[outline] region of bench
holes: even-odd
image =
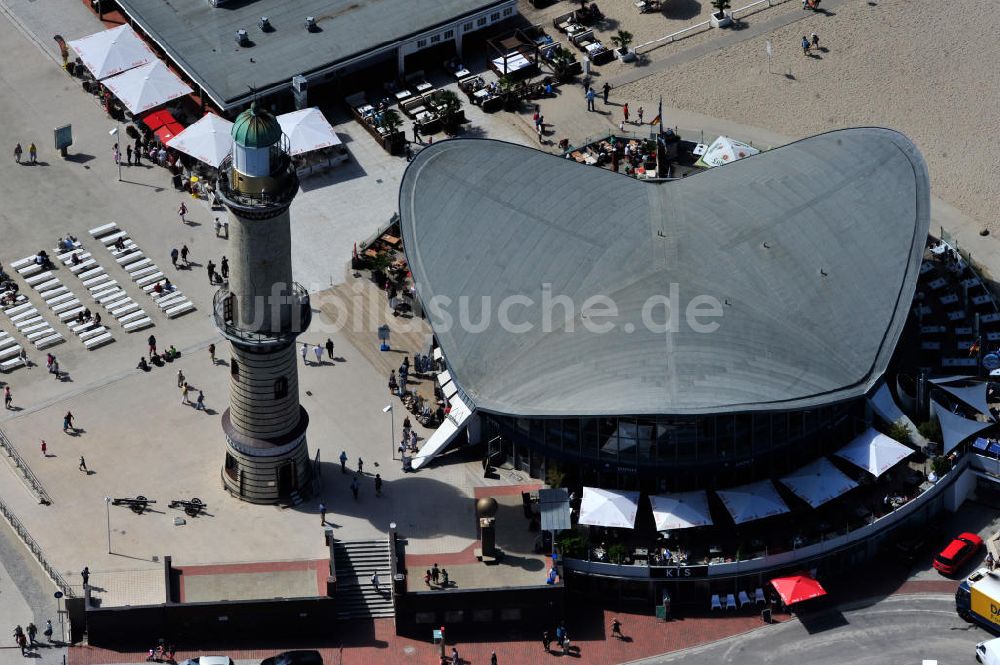
[[[130,297],[123,293],[112,301],[103,304],[105,307],[113,316],[115,311],[135,302]]]
[[[16,368],[23,365],[23,361],[19,358],[14,358],[1,362],[0,363],[0,371],[6,372]]]
[[[9,335],[4,332],[3,337],[0,337],[0,349],[17,344],[15,339]]]
[[[126,272],[127,272],[131,275],[142,268],[153,265],[153,262],[148,258],[143,258],[133,262],[124,267]]]
[[[34,275],[30,277],[25,280],[28,285],[33,286],[44,282],[52,278],[52,273],[49,271],[44,271],[44,272]]]
[[[24,329],[35,325],[44,321],[43,317],[36,314],[26,319],[21,320],[15,324],[19,330],[23,333]]]
[[[17,271],[22,277],[28,277],[44,270],[41,265],[33,264],[27,267],[22,268]]]
[[[128,303],[121,306],[113,310],[109,310],[110,314],[117,319],[120,315],[127,314],[140,308],[134,301],[129,301]]]
[[[176,296],[169,299],[159,301],[157,304],[162,310],[167,310],[188,300],[183,294],[181,294]]]
[[[96,238],[100,236],[104,235],[114,230],[118,229],[118,224],[111,222],[106,224],[89,230],[90,235]]]
[[[164,278],[164,274],[162,272],[158,271],[150,275],[148,275],[136,280],[136,284],[142,287],[147,293],[152,290],[156,283]]]
[[[125,291],[116,287],[115,291],[110,291],[100,297],[97,301],[108,310],[119,304],[131,299]]]
[[[116,242],[120,239],[124,241],[128,238],[128,234],[123,231],[118,231],[118,232],[108,235],[99,240],[108,248],[113,247]]]
[[[74,297],[72,300],[69,300],[59,304],[51,308],[53,312],[58,314],[81,305],[80,300]],[[83,309],[81,306],[81,310]]]
[[[84,312],[86,308],[81,306],[75,308],[66,310],[62,312],[58,315],[61,322],[66,322],[77,316],[79,313]]]
[[[60,284],[58,287],[39,293],[40,296],[47,305],[51,303],[61,296],[69,294],[69,290],[64,286]]]
[[[123,266],[145,257],[142,251],[137,248],[132,251],[124,254],[116,259],[116,263]]]
[[[29,302],[23,302],[22,304],[18,304],[4,311],[9,317],[14,318],[12,317],[34,306]],[[26,297],[25,299],[22,295],[21,298],[26,301]]]
[[[84,345],[89,351],[114,341],[114,339],[110,332],[106,332],[101,335],[89,338],[83,341]]]
[[[81,260],[91,257],[91,252],[81,251],[82,247],[78,242],[74,249],[66,250],[54,249],[53,252],[61,262],[68,266],[72,264],[72,256],[78,254]]]
[[[12,269],[18,271],[22,268],[34,263],[34,256],[30,256],[14,262],[10,264]]]
[[[34,342],[35,346],[40,350],[62,343],[64,339],[62,335],[53,331],[52,335],[40,339]]]
[[[73,274],[78,275],[87,270],[97,266],[97,261],[91,258],[90,259],[86,259],[75,265],[67,264],[70,270]]]
[[[82,280],[86,280],[94,278],[106,273],[102,267],[98,266],[98,267],[90,269],[77,275]]]
[[[193,303],[187,299],[186,301],[165,311],[165,313],[168,318],[175,318],[179,316],[195,309]]]
[[[61,286],[61,281],[57,278],[53,278],[43,283],[38,284],[34,287],[39,293]]]
[[[56,332],[49,326],[47,327],[33,332],[25,335],[26,339],[30,341],[37,342],[37,340],[42,339],[50,334]]]
[[[74,331],[81,340],[84,340],[106,332],[109,330],[104,326],[94,326],[92,321],[79,327],[84,328],[78,331]]]
[[[132,273],[132,278],[135,280],[158,272],[159,269],[154,265],[142,269]]]
[[[956,310],[951,312],[946,315],[950,321],[955,321],[964,319],[966,316],[965,310]]]
[[[141,308],[133,312],[122,316],[117,319],[119,323],[124,324],[146,316],[146,314]]]
[[[78,276],[81,280],[84,286],[89,288],[111,280],[111,277],[102,271],[102,272],[86,279],[79,275]]]
[[[116,280],[109,280],[93,286],[88,289],[92,296],[96,298],[98,295],[105,296],[116,289],[121,289]]]
[[[143,316],[143,317],[129,322],[123,326],[123,329],[131,333],[154,325],[151,319],[147,316]]]
[[[0,360],[5,360],[14,357],[18,356],[22,348],[19,345],[0,350]]]
[[[122,250],[115,249],[113,246],[108,248],[113,257],[118,257],[137,249],[139,248],[131,239],[124,241]]]
[[[71,331],[75,334],[79,336],[96,327],[93,319],[92,319],[80,324],[68,324]]]
[[[32,319],[39,317],[38,311],[33,306],[28,310],[26,310],[19,314],[10,318],[11,322],[19,327]]]
[[[39,319],[31,324],[23,327],[19,329],[22,335],[28,336],[32,333],[40,330],[44,328],[50,328],[51,326],[43,319],[40,316]]]

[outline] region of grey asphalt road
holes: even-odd
[[[762,628],[754,632],[672,654],[636,661],[633,665],[697,664],[729,665],[929,665],[928,661],[944,665],[955,663],[975,663],[974,648],[977,642],[994,637],[985,631],[966,623],[956,616],[953,597],[945,595],[900,595],[889,597],[869,607],[827,613]]]

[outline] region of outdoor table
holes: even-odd
[[[981,296],[976,296],[971,299],[971,302],[975,305],[980,305],[987,304],[992,301],[990,295],[979,295]]]
[[[954,334],[961,336],[971,336],[973,333],[973,327],[958,327],[954,329]]]
[[[634,555],[637,556],[641,556],[643,557],[648,556],[648,549],[644,548],[638,548],[634,550]]]
[[[948,313],[948,319],[952,321],[961,320],[965,318],[965,312],[962,310],[957,310]]]
[[[953,304],[958,302],[958,297],[954,294],[950,294],[946,296],[944,296],[939,300],[943,304]]]
[[[453,72],[454,76],[459,79],[463,78],[470,75],[472,73],[468,70],[464,68]]]
[[[920,273],[921,275],[931,271],[933,268],[933,264],[929,261],[924,261],[921,266]]]
[[[972,288],[980,285],[980,281],[977,277],[972,277],[961,281],[962,286],[968,288]]]
[[[938,278],[928,283],[931,289],[939,289],[947,284],[947,280],[944,278]]]
[[[924,350],[940,350],[941,346],[940,342],[928,341],[922,342],[921,349]]]

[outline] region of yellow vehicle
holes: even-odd
[[[989,571],[985,568],[981,568],[971,575],[961,584],[956,592],[956,608],[960,617],[967,621],[978,623],[996,634],[1000,634],[1000,574]]]

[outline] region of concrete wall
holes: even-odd
[[[434,629],[445,626],[448,640],[459,639],[467,632],[490,625],[495,629],[499,625],[535,628],[552,624],[554,617],[563,617],[565,587],[544,585],[529,587],[414,592],[395,595],[397,634],[430,640]]]

